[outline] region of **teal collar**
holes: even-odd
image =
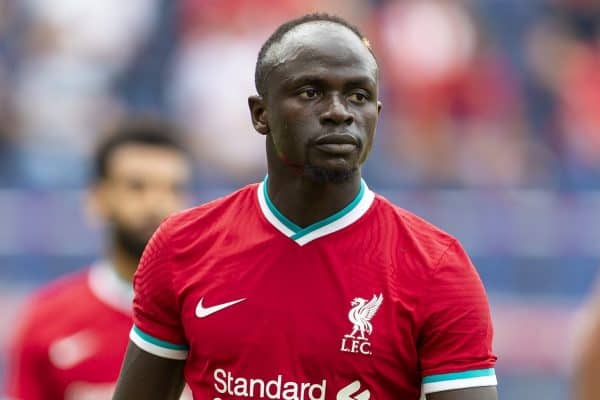
[[[356,196],[349,204],[339,211],[332,215],[322,220],[316,222],[304,228],[297,225],[282,214],[275,206],[269,198],[267,187],[268,177],[266,177],[264,181],[260,183],[257,192],[260,208],[267,220],[278,230],[301,246],[320,237],[333,233],[350,225],[359,219],[368,210],[374,199],[374,194],[362,179],[359,192]]]

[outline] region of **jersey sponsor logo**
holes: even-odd
[[[369,389],[361,390],[361,382],[358,380],[356,380],[351,383],[342,389],[337,393],[336,400],[370,400],[370,392]]]
[[[92,356],[96,351],[96,344],[94,339],[94,335],[91,331],[84,330],[59,339],[51,343],[48,349],[48,355],[51,362],[59,369],[70,369]]]
[[[325,400],[327,382],[324,378],[321,383],[299,382],[284,379],[283,375],[279,374],[273,379],[268,380],[257,378],[236,377],[230,372],[223,369],[216,369],[213,374],[214,380],[214,388],[217,393],[224,397],[214,397],[213,400],[236,399],[250,398],[255,399],[294,400]]]
[[[340,350],[344,352],[355,353],[359,353],[365,355],[372,355],[371,344],[367,335],[371,335],[373,331],[373,327],[370,321],[373,317],[381,305],[383,300],[383,294],[375,295],[369,300],[358,297],[351,301],[351,308],[348,314],[348,317],[353,326],[351,333],[347,334],[342,338]]]
[[[203,306],[203,298],[200,298],[196,308],[195,313],[198,318],[204,318],[217,312],[229,307],[246,300],[245,298],[240,299],[220,304],[208,307]]]

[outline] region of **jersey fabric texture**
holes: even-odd
[[[7,381],[7,393],[10,398],[25,400],[88,400],[111,399],[127,345],[127,337],[132,325],[131,308],[133,293],[130,285],[120,280],[109,265],[99,262],[93,267],[62,278],[42,289],[32,297],[25,309],[9,357],[9,365]]]
[[[246,187],[222,199],[173,215],[160,226],[147,246],[134,279],[134,326],[129,334],[132,341],[143,350],[162,357],[186,360],[184,375],[196,399],[393,399],[417,400],[422,394],[454,389],[496,385],[490,312],[482,282],[462,247],[453,237],[375,194],[362,182],[360,192],[348,206],[324,220],[302,229],[280,213],[269,199],[266,182]]]

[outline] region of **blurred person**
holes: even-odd
[[[482,186],[491,185],[519,185],[544,175],[542,168],[533,168],[526,162],[538,153],[537,147],[532,146],[524,113],[522,94],[503,54],[490,43],[483,28],[484,24],[474,10],[474,6],[463,2],[451,2],[440,0],[387,2],[380,10],[376,18],[377,46],[382,52],[381,64],[389,87],[388,106],[385,115],[386,126],[383,135],[385,152],[411,183],[418,184]]]
[[[22,400],[61,400],[110,399],[127,344],[127,336],[132,324],[131,303],[133,296],[131,281],[146,242],[164,217],[184,206],[186,202],[186,187],[190,180],[192,169],[187,151],[175,136],[177,131],[168,123],[156,120],[132,119],[119,124],[114,131],[96,150],[94,157],[94,178],[89,193],[89,207],[106,223],[107,239],[106,251],[102,258],[86,269],[61,278],[40,289],[30,300],[21,315],[9,358],[7,393],[10,398]]]
[[[549,103],[543,115],[544,121],[544,130],[548,136],[547,141],[552,143],[555,151],[561,158],[569,183],[579,186],[597,186],[600,176],[600,115],[598,111],[600,103],[600,3],[593,1],[581,1],[561,0],[547,7],[543,16],[529,29],[526,50],[530,66],[534,76],[538,95],[544,103]]]
[[[11,95],[14,99],[19,131],[18,154],[21,161],[20,178],[24,184],[40,187],[74,184],[85,185],[85,174],[78,166],[92,153],[91,147],[106,120],[110,120],[122,112],[122,104],[113,91],[115,82],[119,75],[132,61],[149,38],[158,15],[161,0],[62,0],[45,1],[32,0],[19,2],[19,17],[23,20],[17,28],[19,54],[16,63],[18,70],[13,79]]]
[[[113,400],[176,398],[185,378],[196,399],[394,399],[416,400],[423,395],[429,400],[496,400],[495,357],[491,350],[492,326],[484,287],[468,256],[455,238],[373,193],[361,178],[361,167],[370,152],[380,110],[377,62],[364,35],[344,20],[325,14],[312,14],[283,23],[261,47],[255,69],[256,95],[248,97],[253,128],[265,138],[268,174],[262,183],[250,185],[228,196],[170,217],[161,225],[147,245],[135,276],[134,327]]]

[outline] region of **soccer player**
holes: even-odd
[[[113,400],[176,398],[184,376],[196,399],[417,400],[423,394],[430,400],[496,400],[491,318],[484,288],[473,265],[456,239],[372,192],[361,178],[360,168],[370,151],[380,110],[377,62],[365,37],[355,28],[334,16],[314,14],[284,23],[266,42],[259,53],[255,74],[258,95],[248,98],[253,127],[265,137],[268,175],[262,183],[250,185],[226,197],[169,217],[157,230],[147,246],[135,276],[134,327]]]
[[[90,191],[91,206],[107,224],[108,242],[106,254],[89,268],[62,278],[43,288],[32,297],[25,309],[9,359],[7,394],[12,398],[23,400],[98,400],[111,399],[127,345],[127,336],[132,324],[131,307],[133,296],[131,281],[146,242],[163,219],[169,214],[182,208],[186,201],[186,189],[191,173],[190,158],[182,144],[177,141],[174,129],[166,122],[134,119],[120,124],[115,131],[97,150],[95,157],[95,180]]]

